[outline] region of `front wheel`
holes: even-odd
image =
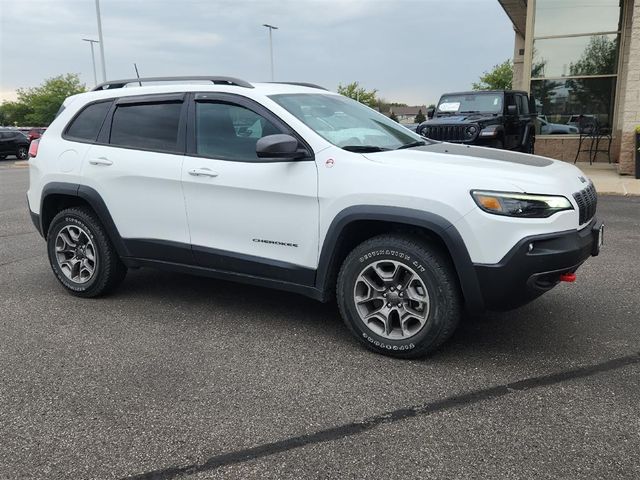
[[[16,157],[21,160],[26,160],[28,157],[28,148],[24,146],[20,146],[22,147],[19,147],[16,153]]]
[[[94,297],[107,293],[116,287],[125,277],[127,270],[118,255],[100,222],[90,209],[82,207],[65,209],[55,216],[50,225],[47,236],[47,247],[50,264],[53,271],[59,281],[67,291],[73,295],[81,297]]]
[[[402,358],[417,358],[434,351],[452,335],[459,322],[462,302],[456,275],[446,254],[420,237],[411,235],[381,235],[368,240],[354,249],[345,260],[339,273],[337,287],[337,299],[341,314],[347,326],[360,342],[375,352]]]

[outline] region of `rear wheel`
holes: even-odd
[[[492,148],[500,149],[504,149],[504,143],[502,139],[495,139],[497,140],[492,140],[490,144],[488,145]]]
[[[373,351],[387,355],[403,358],[414,358],[423,356],[435,350],[452,335],[459,322],[461,311],[461,297],[456,276],[446,255],[417,236],[405,235],[381,235],[366,241],[354,249],[345,260],[338,277],[337,298],[341,314],[347,326],[360,342]]]
[[[54,217],[50,225],[47,236],[48,255],[52,269],[57,278],[69,293],[81,297],[94,297],[105,294],[115,288],[125,277],[127,270],[119,257],[100,222],[89,208],[79,207],[64,210]]]
[[[28,148],[25,146],[20,146],[17,151],[16,153],[16,157],[21,160],[24,160],[28,158]]]
[[[535,137],[531,136],[529,136],[526,143],[525,144],[521,149],[522,153],[534,154]]]

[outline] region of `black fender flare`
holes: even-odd
[[[91,207],[104,227],[113,245],[120,257],[128,257],[129,253],[103,199],[98,192],[94,189],[85,185],[62,182],[52,182],[45,185],[42,190],[40,210],[40,229],[45,237],[47,233],[44,229],[44,218],[43,214],[47,198],[52,195],[62,195],[81,198]]]
[[[331,287],[330,270],[335,261],[336,248],[341,235],[345,228],[352,222],[364,220],[388,222],[426,229],[439,238],[447,248],[456,270],[464,298],[467,310],[475,312],[484,311],[484,303],[476,272],[465,244],[460,234],[453,224],[441,216],[428,212],[408,208],[387,206],[363,205],[345,208],[335,217],[328,229],[322,245],[316,277],[316,288],[326,293]]]
[[[532,132],[533,132],[533,136],[535,140],[535,124],[530,122],[525,125],[525,129],[522,138],[521,143],[521,147],[524,147],[532,136]]]

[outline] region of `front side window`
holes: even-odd
[[[95,103],[87,106],[78,114],[67,128],[66,135],[75,139],[83,140],[92,142],[96,140],[101,127],[103,123],[111,104],[111,100],[105,102]]]
[[[426,143],[425,139],[414,133],[385,116],[353,100],[339,95],[321,94],[280,94],[270,96],[270,98],[330,143],[347,150],[358,151],[366,151],[387,150],[415,144],[417,142]]]
[[[258,113],[238,105],[224,102],[196,102],[196,154],[222,159],[245,161],[257,161],[256,146],[257,140],[265,136],[283,133],[278,127]]]
[[[177,152],[179,123],[182,106],[182,102],[166,102],[161,103],[124,104],[117,107],[113,115],[109,144],[117,146],[172,152]]]

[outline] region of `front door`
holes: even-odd
[[[257,158],[256,143],[260,137],[281,133],[293,133],[284,123],[262,106],[243,97],[225,94],[196,94],[190,108],[189,119],[188,153],[183,166],[182,176],[191,241],[196,260],[202,267],[299,283],[311,284],[317,264],[319,210],[317,192],[317,169],[313,157],[297,160],[267,161]]]

